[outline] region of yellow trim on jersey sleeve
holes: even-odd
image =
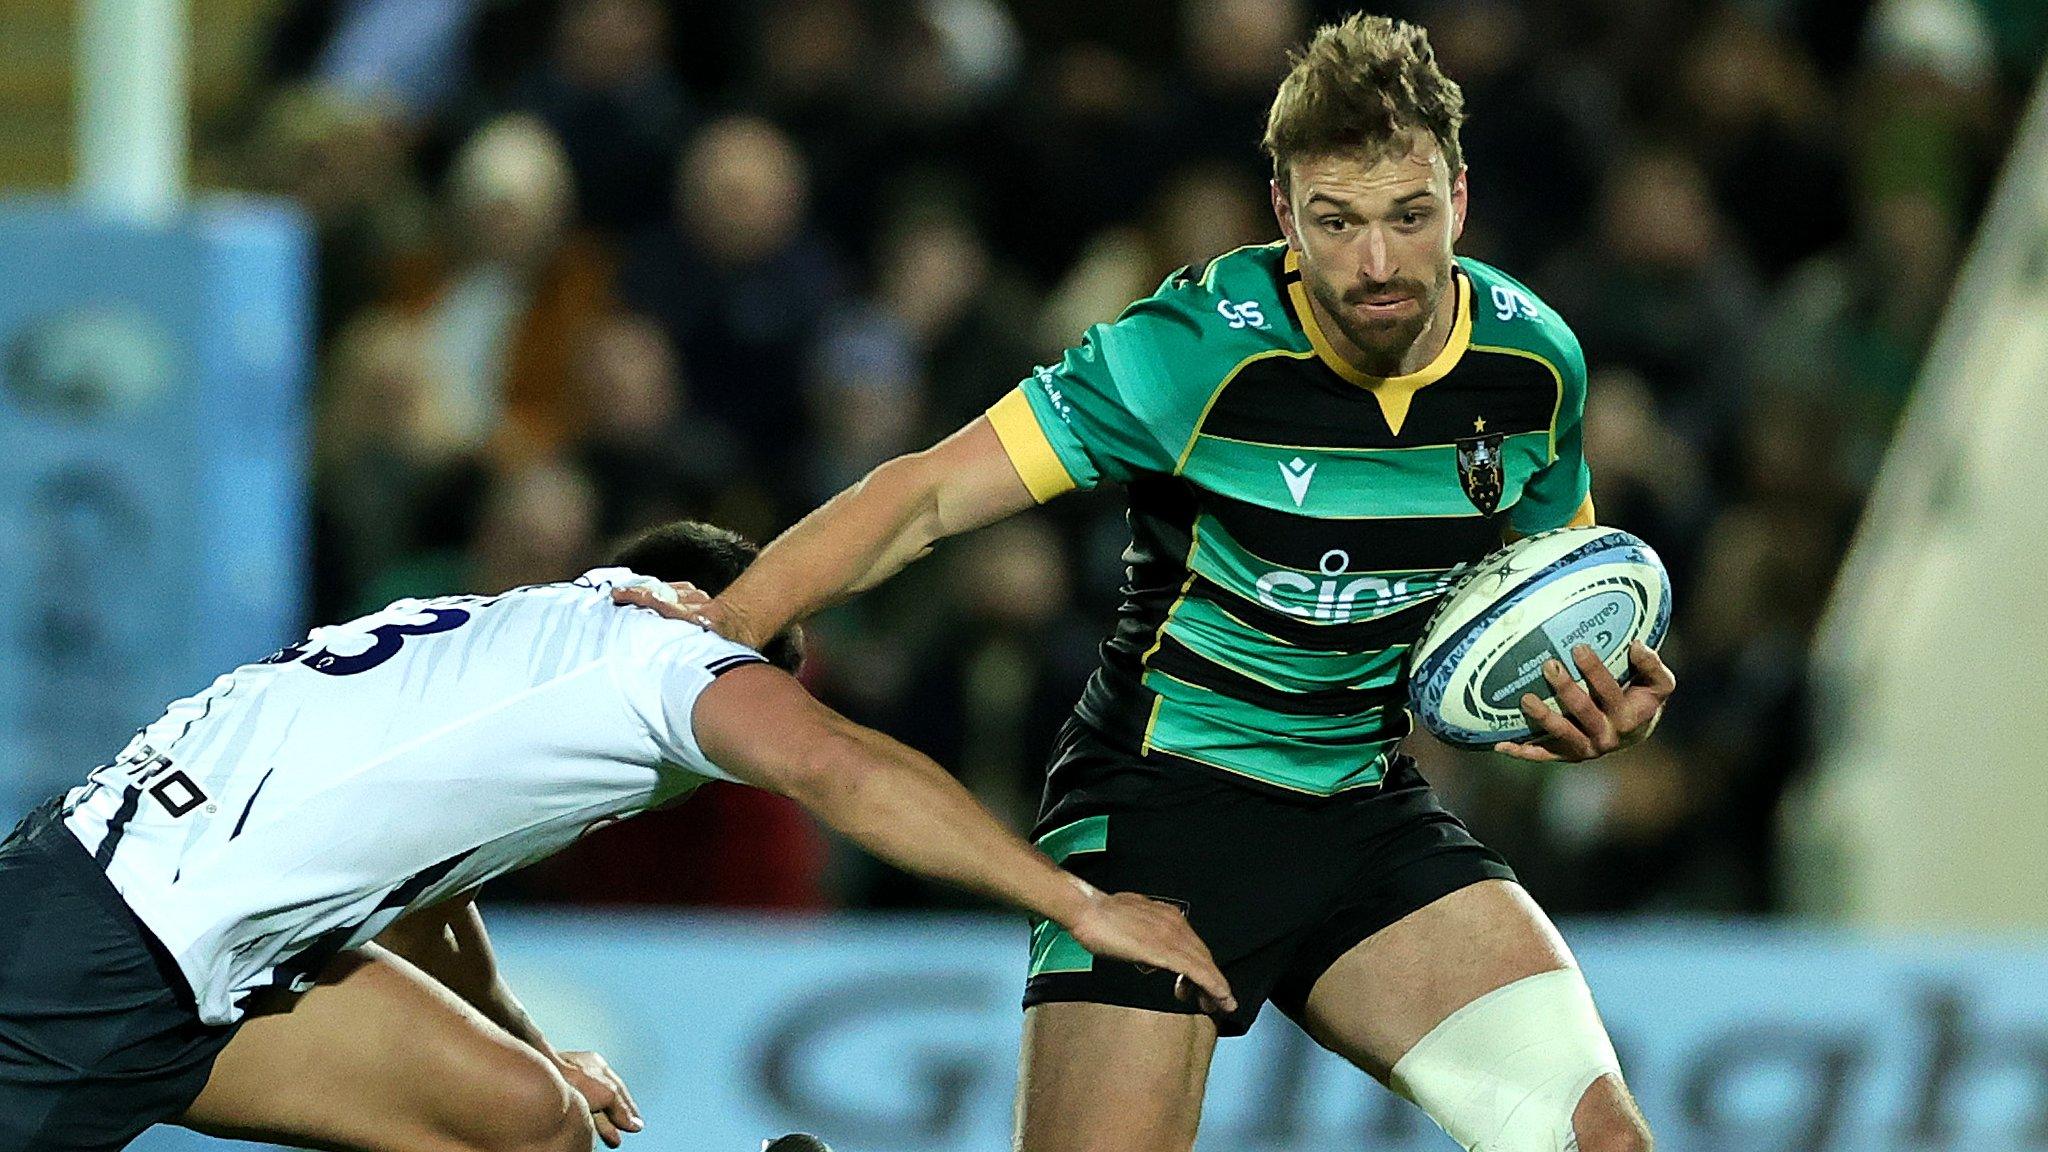
[[[1014,389],[986,411],[986,416],[1014,467],[1035,501],[1042,504],[1078,487],[1039,423],[1022,389]]]

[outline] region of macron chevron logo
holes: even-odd
[[[1313,478],[1317,465],[1298,456],[1290,461],[1278,464],[1297,509],[1302,506]]]

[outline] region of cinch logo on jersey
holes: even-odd
[[[1439,593],[1462,574],[1467,565],[1462,564],[1444,572],[1413,575],[1391,581],[1376,575],[1345,576],[1351,558],[1344,549],[1331,549],[1318,562],[1323,578],[1318,580],[1292,570],[1269,571],[1255,582],[1256,597],[1263,606],[1297,617],[1327,623],[1347,623],[1359,617],[1369,618]]]

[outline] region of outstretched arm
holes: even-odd
[[[728,671],[702,692],[694,707],[693,730],[705,758],[742,781],[788,796],[875,855],[908,870],[973,889],[1063,925],[1089,952],[1177,972],[1209,1011],[1233,1009],[1228,984],[1178,909],[1134,894],[1106,895],[1061,869],[998,822],[960,783],[929,759],[881,734],[855,724],[813,700],[794,678],[765,664]]]
[[[553,1048],[502,978],[473,893],[413,913],[394,923],[376,938],[376,943],[421,969],[497,1025],[552,1060],[589,1104],[596,1129],[609,1147],[620,1147],[622,1131],[638,1131],[644,1126],[630,1093],[602,1057],[593,1052],[560,1052]]]
[[[554,1055],[551,1047],[501,978],[489,940],[472,894],[411,913],[393,924],[376,938],[376,942],[418,967],[512,1035],[547,1055]]]
[[[928,552],[936,541],[1000,520],[1034,505],[1034,499],[986,416],[980,417],[932,448],[887,461],[774,540],[738,579],[713,601],[685,602],[690,615],[737,642],[758,648],[789,625],[883,581]]]

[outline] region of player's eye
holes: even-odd
[[[1319,222],[1326,231],[1333,233],[1341,232],[1347,229],[1348,223],[1344,218],[1337,216],[1326,216],[1321,218]]]
[[[1409,210],[1402,215],[1400,222],[1404,227],[1418,227],[1428,219],[1429,213],[1425,210]]]

